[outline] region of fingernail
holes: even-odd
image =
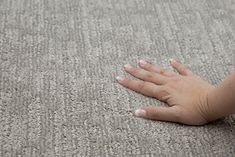
[[[168,60],[170,61],[169,62],[172,64],[173,64],[177,61],[176,60],[172,58]]]
[[[146,111],[142,109],[137,109],[135,112],[135,116],[140,117],[144,117],[146,115]]]
[[[123,77],[119,76],[117,76],[116,79],[118,81],[123,81],[125,79]]]
[[[126,69],[129,69],[133,67],[129,64],[128,64],[124,65],[125,70]]]
[[[144,65],[148,63],[147,62],[143,60],[141,60],[139,61],[140,65]]]

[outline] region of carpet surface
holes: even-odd
[[[168,59],[173,57],[178,59],[189,67],[196,73],[213,84],[217,84],[229,74],[234,66],[235,40],[235,0],[229,0],[13,0],[0,0],[0,157],[22,157],[75,156],[79,157],[88,156],[92,157],[127,156],[139,157],[164,156],[205,156],[209,157],[222,156],[235,156],[235,119],[233,115],[204,126],[195,127],[172,123],[149,121],[133,117],[133,111],[143,105],[166,105],[154,99],[149,98],[124,88],[117,84],[115,77],[120,75],[133,78],[122,71],[123,65],[129,63],[135,67],[140,58],[170,69]]]

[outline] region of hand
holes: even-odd
[[[177,70],[179,74],[169,70],[164,69],[160,67],[155,66],[142,60],[139,62],[140,68],[135,68],[128,65],[124,65],[124,70],[133,76],[142,80],[131,80],[118,76],[117,79],[119,83],[123,86],[128,88],[132,90],[143,94],[150,97],[153,97],[161,101],[165,102],[169,105],[168,107],[152,106],[146,106],[139,109],[135,111],[135,116],[155,120],[176,122],[191,125],[202,125],[207,123],[212,120],[209,115],[211,115],[210,110],[211,106],[208,103],[208,95],[215,87],[202,79],[196,75],[182,64],[172,58],[170,61],[171,66]]]

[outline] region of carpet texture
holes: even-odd
[[[227,156],[235,156],[235,119],[233,115],[204,126],[196,127],[172,123],[149,121],[133,117],[133,111],[143,105],[165,105],[155,99],[149,98],[124,88],[116,82],[115,77],[120,75],[133,78],[122,71],[123,65],[129,63],[136,67],[138,59],[145,59],[166,68],[170,68],[168,59],[174,57],[180,60],[195,72],[213,84],[217,84],[229,74],[234,66],[233,55],[235,51],[235,0],[229,0],[0,0],[0,157],[24,157],[73,156],[81,157],[85,156],[96,157],[125,156],[140,157],[163,156],[170,157],[181,156]]]

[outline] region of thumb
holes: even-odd
[[[179,122],[180,122],[180,113],[178,109],[174,106],[170,107],[166,107],[150,106],[146,106],[136,110],[135,112],[135,116],[147,119],[157,120],[162,121]]]

